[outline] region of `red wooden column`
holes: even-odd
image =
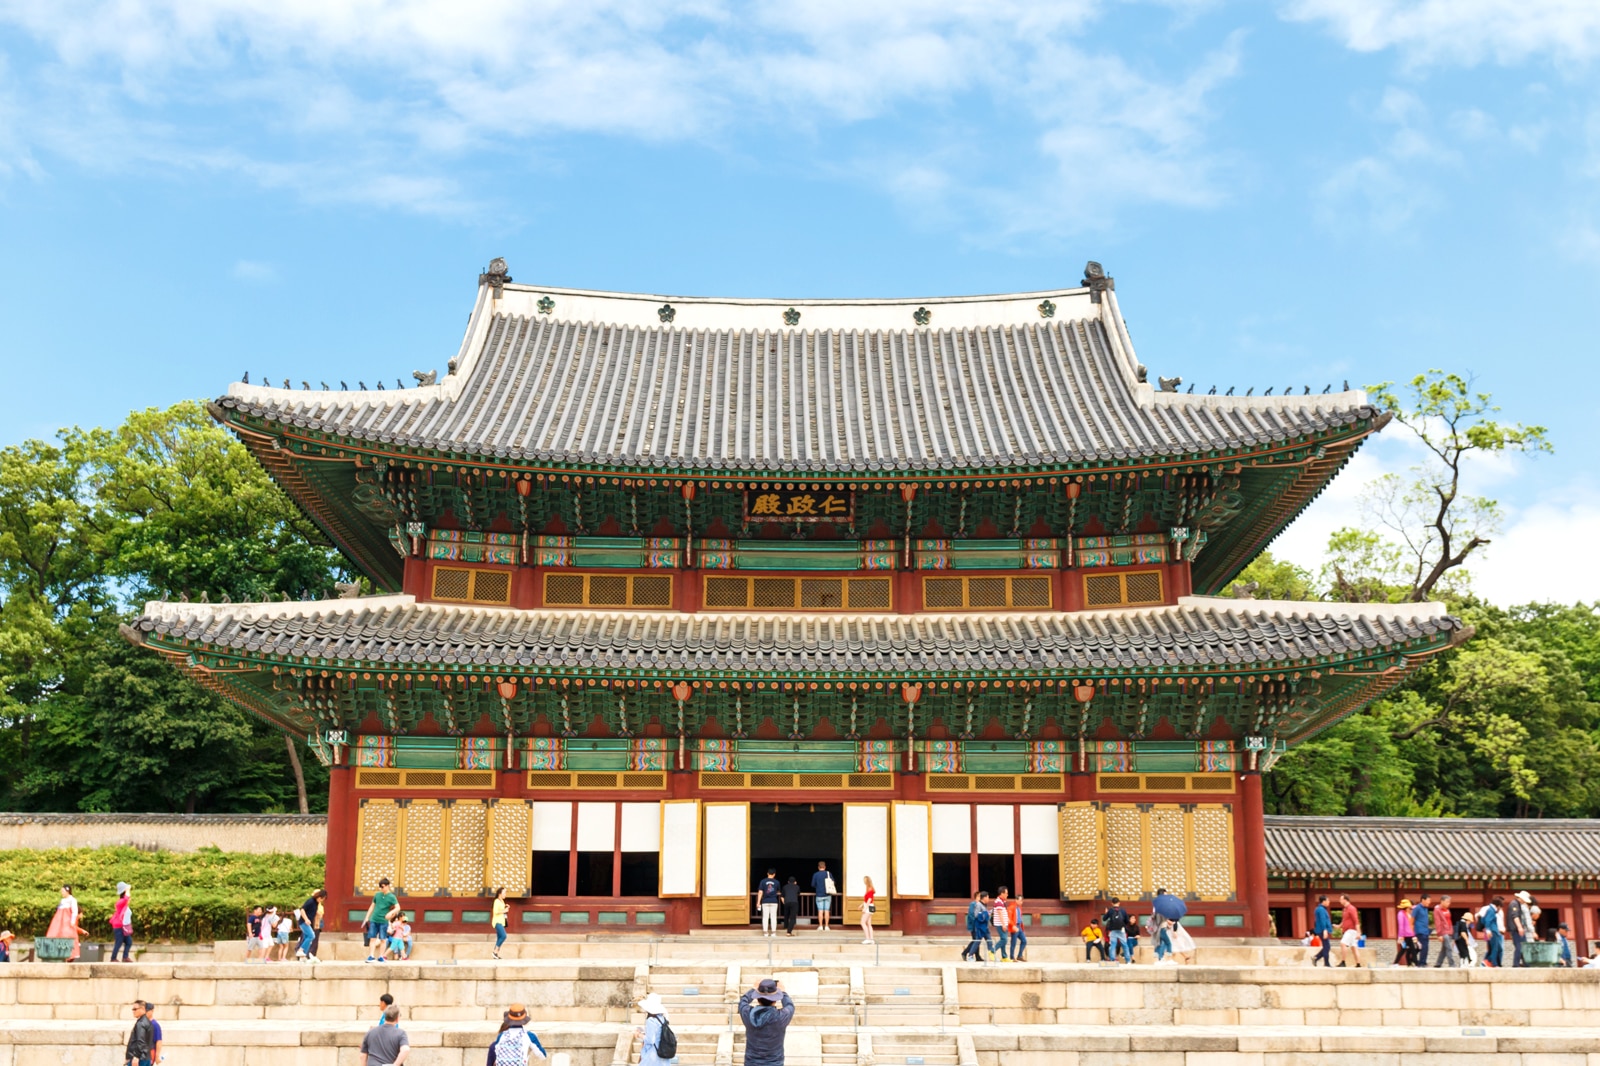
[[[345,918],[354,896],[355,846],[359,813],[353,794],[354,771],[347,765],[330,766],[327,834],[325,850],[325,887],[329,894],[324,906],[328,911],[323,920],[324,928],[330,931],[345,929]]]
[[[1269,936],[1269,907],[1265,850],[1264,809],[1261,775],[1253,772],[1241,775],[1239,829],[1242,840],[1239,875],[1240,895],[1246,906],[1246,935],[1254,937]]]

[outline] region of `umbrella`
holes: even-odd
[[[1187,905],[1183,900],[1173,895],[1162,892],[1156,895],[1151,903],[1153,912],[1163,918],[1176,922],[1180,921],[1187,913]]]

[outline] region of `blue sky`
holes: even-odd
[[[519,282],[670,293],[807,297],[996,292],[1073,285],[1089,257],[1107,264],[1144,363],[1205,387],[1376,383],[1436,366],[1472,373],[1514,419],[1549,426],[1556,455],[1484,469],[1477,487],[1505,505],[1505,527],[1476,577],[1495,600],[1600,598],[1600,569],[1580,563],[1600,533],[1594,353],[1600,286],[1600,5],[1590,0],[1290,0],[1278,2],[811,2],[740,6],[705,0],[580,5],[222,0],[0,3],[0,444],[52,433],[61,424],[112,424],[132,408],[215,394],[242,372],[316,382],[405,377],[454,353],[482,264],[504,254]],[[1329,530],[1351,520],[1363,480],[1412,460],[1394,431],[1360,457],[1278,548],[1313,563]]]

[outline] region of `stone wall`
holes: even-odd
[[[327,820],[323,815],[60,814],[50,813],[0,813],[0,850],[130,846],[149,851],[192,852],[211,845],[227,851],[260,853],[279,852],[308,856],[324,854]]]

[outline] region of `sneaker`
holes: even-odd
[[[870,945],[875,942],[871,940],[863,940],[861,943],[864,945]]]
[[[371,963],[375,961],[374,957],[369,955],[364,961],[367,963]]]

